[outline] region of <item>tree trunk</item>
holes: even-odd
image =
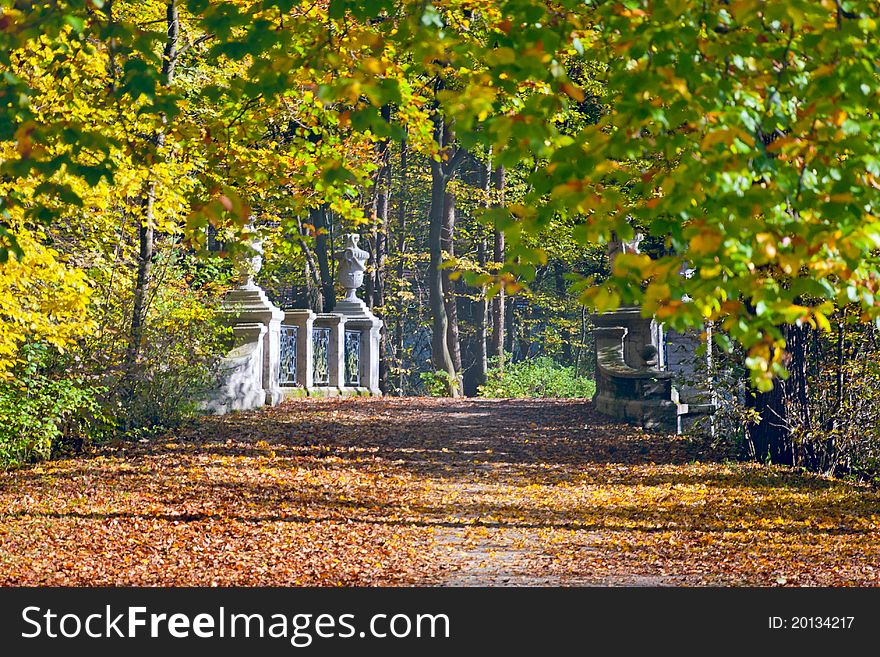
[[[406,208],[405,197],[407,186],[407,142],[405,132],[400,145],[400,197],[398,203],[398,226],[397,249],[398,264],[397,269],[398,286],[402,283],[404,276],[404,258],[406,250],[406,242],[405,238],[407,225],[406,220]],[[405,351],[404,336],[405,302],[401,300],[398,314],[396,330],[396,347],[397,365],[399,369],[399,378],[398,387],[402,396],[404,394],[405,382],[405,369],[403,365],[403,358]]]
[[[298,230],[298,241],[303,252],[305,260],[305,275],[307,290],[307,301],[309,309],[317,313],[323,313],[323,296],[321,290],[321,282],[313,253],[304,239],[304,229],[301,219],[297,216],[296,218]]]
[[[456,282],[450,278],[450,269],[442,269],[441,275],[445,306],[447,317],[447,344],[456,374],[460,374],[462,367],[461,349],[460,345],[456,287]],[[454,243],[455,215],[455,195],[447,191],[444,196],[443,219],[441,234],[441,247],[447,259],[455,256]]]
[[[501,318],[503,333],[503,346],[506,351],[510,353],[512,360],[514,353],[514,348],[516,344],[516,333],[517,327],[515,321],[515,308],[513,303],[506,303],[503,307],[504,312]]]
[[[375,252],[375,247],[377,228],[377,190],[374,184],[374,188],[371,201],[367,211],[369,222],[369,233],[362,245],[365,250],[369,253],[368,268],[364,277],[364,291],[365,303],[371,312],[374,306],[375,276],[375,265],[376,261]]]
[[[809,399],[808,372],[808,363],[809,325],[793,325],[787,327],[788,338],[786,348],[788,359],[786,366],[790,376],[784,383],[783,391],[785,396],[787,418],[789,427],[793,422],[797,429],[809,434],[812,428],[812,420]],[[785,437],[790,446],[791,456],[791,464],[796,465],[806,464],[813,468],[821,465],[815,462],[815,454],[801,449],[789,436]]]
[[[846,307],[841,310],[841,317],[838,322],[836,360],[836,407],[839,411],[842,408],[844,399],[844,363]]]
[[[383,166],[378,175],[379,185],[378,189],[376,227],[374,243],[375,247],[373,268],[375,280],[373,294],[373,307],[379,309],[380,316],[385,317],[385,270],[386,266],[389,223],[389,201],[392,182],[392,173],[390,155],[390,141],[386,139],[380,143],[380,158]],[[379,385],[384,395],[390,389],[389,374],[387,328],[384,321],[380,330],[379,355]],[[383,120],[390,122],[390,106],[386,105],[381,109]]]
[[[486,297],[487,289],[485,283],[480,289],[477,304],[477,324],[475,368],[475,377],[478,395],[479,386],[485,385],[487,381],[488,363],[488,305]],[[487,242],[481,228],[477,249],[478,262],[481,270],[485,270],[487,265]],[[483,172],[482,185],[484,196],[484,207],[488,207],[491,170],[491,156]]]
[[[567,365],[571,365],[574,359],[572,344],[572,332],[567,319],[564,314],[562,318],[563,323],[560,332],[560,337],[562,345],[561,359]],[[559,308],[564,309],[568,297],[567,288],[564,276],[564,265],[560,260],[554,263],[554,276]]]
[[[752,391],[747,397],[747,407],[754,409],[760,416],[759,422],[747,425],[746,430],[747,444],[752,457],[759,462],[768,461],[775,464],[792,465],[794,461],[790,436],[790,426],[787,399],[789,392],[785,381],[775,380],[773,389],[768,392],[760,392]],[[783,327],[783,334],[789,343],[787,327]]]
[[[574,367],[575,369],[575,377],[580,376],[581,369],[580,371],[582,355],[585,347],[586,337],[586,307],[581,305],[580,318],[580,336],[576,351]]]
[[[142,344],[147,310],[147,304],[152,278],[152,266],[155,254],[155,216],[156,180],[150,180],[147,184],[141,200],[141,225],[139,231],[139,246],[136,281],[134,291],[128,344],[124,361],[124,375],[129,389],[128,394],[133,393],[133,378]],[[166,18],[167,36],[163,51],[161,75],[161,83],[166,87],[173,85],[180,29],[177,0],[170,0],[166,7]],[[163,127],[158,128],[153,138],[158,155],[165,142],[167,118],[162,114],[161,119]]]
[[[505,293],[502,288],[492,299],[492,333],[490,347],[490,355],[497,359],[497,367],[502,370],[504,366],[505,322]],[[493,260],[497,268],[502,267],[505,257],[505,242],[504,233],[496,227],[494,234]],[[495,168],[493,179],[493,186],[497,194],[496,203],[501,206],[504,202],[505,172],[503,166]]]
[[[313,266],[309,260],[305,264],[306,294],[306,301],[309,309],[316,313],[323,313],[323,299],[320,290],[320,286],[314,283],[315,272]]]
[[[759,462],[769,461],[773,463],[785,463],[790,460],[790,451],[785,448],[788,433],[787,429],[783,382],[776,381],[773,390],[766,392],[752,392],[747,399],[747,406],[760,413],[760,422],[747,425],[747,440],[752,457]]]
[[[126,377],[133,376],[143,340],[143,334],[146,317],[147,303],[152,277],[152,267],[154,256],[154,207],[156,188],[155,181],[148,184],[141,206],[142,210],[142,221],[139,231],[139,248],[136,281],[134,291],[129,337],[125,360]]]
[[[465,152],[462,148],[454,149],[454,133],[451,125],[445,121],[441,113],[437,112],[433,115],[434,129],[434,139],[443,156],[440,161],[431,160],[432,187],[431,192],[429,247],[430,258],[429,271],[429,303],[432,316],[432,357],[435,369],[445,374],[448,396],[457,397],[461,394],[459,378],[448,339],[449,324],[444,293],[443,274],[440,268],[443,261],[444,239],[444,228],[447,222],[447,207],[455,208],[453,204],[447,204],[446,200],[448,183],[454,174]],[[436,92],[442,87],[442,81],[438,81]]]
[[[325,312],[331,312],[335,304],[335,292],[330,262],[330,252],[326,204],[315,208],[309,208],[310,220],[316,231],[315,250],[315,255],[317,259],[321,283],[322,307]]]
[[[447,180],[440,163],[432,162],[432,192],[431,197],[429,247],[430,256],[429,271],[429,301],[432,318],[432,356],[435,369],[445,374],[448,395],[454,397],[459,397],[456,370],[449,350],[447,338],[448,321],[444,299],[442,279],[440,267],[442,263],[442,234],[445,196]]]

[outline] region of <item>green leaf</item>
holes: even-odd
[[[64,22],[71,26],[74,31],[81,34],[83,31],[85,26],[85,22],[81,17],[73,15],[64,15]]]

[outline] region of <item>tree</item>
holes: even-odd
[[[492,330],[490,355],[497,359],[500,367],[503,368],[504,359],[505,329],[505,291],[503,285],[499,287],[492,299]],[[497,226],[494,231],[493,248],[493,260],[499,267],[503,265],[505,258],[505,247],[504,232]],[[497,205],[502,206],[504,202],[505,175],[503,166],[498,166],[493,172],[493,187],[498,198]]]
[[[95,322],[89,317],[88,308],[93,292],[84,271],[65,262],[57,250],[43,246],[39,234],[21,230],[17,236],[17,242],[25,253],[20,260],[13,258],[0,268],[0,378],[4,377],[18,360],[19,349],[28,341],[38,339],[61,350],[74,348],[78,340],[96,328]]]
[[[445,374],[449,396],[457,397],[461,394],[458,373],[460,369],[460,353],[458,353],[458,368],[454,356],[457,351],[457,330],[450,332],[449,305],[455,303],[454,299],[447,299],[448,280],[446,276],[447,290],[444,289],[444,275],[442,270],[444,241],[449,246],[454,225],[454,198],[447,191],[448,185],[466,151],[454,145],[453,132],[441,116],[435,116],[435,139],[440,155],[431,162],[432,180],[430,214],[430,251],[429,280],[430,304],[433,321],[432,353],[435,368]],[[444,239],[444,228],[448,234]]]
[[[195,240],[208,224],[236,233],[257,208],[267,218],[327,205],[342,222],[361,222],[365,183],[376,169],[374,143],[408,130],[411,151],[439,157],[437,187],[450,176],[451,152],[437,151],[433,115],[455,129],[455,141],[463,152],[492,152],[495,165],[525,180],[524,190],[484,214],[504,236],[504,269],[495,273],[495,290],[530,284],[549,255],[533,238],[562,225],[587,249],[640,227],[664,249],[620,258],[608,279],[586,277],[576,288],[580,301],[598,310],[635,302],[677,329],[717,322],[716,346],[727,350],[730,339],[745,346],[752,384],[765,391],[785,372],[786,326],[804,324],[828,331],[834,305],[856,304],[861,322],[877,319],[880,167],[875,136],[878,132],[877,7],[870,3],[654,3],[638,0],[621,4],[562,1],[551,5],[457,1],[437,5],[404,0],[369,3],[335,0],[327,4],[291,7],[260,2],[185,3],[187,40],[195,74],[169,91],[161,81],[164,33],[150,29],[158,6],[113,2],[112,13],[69,2],[19,5],[5,13],[0,63],[11,75],[0,113],[0,137],[6,146],[2,172],[13,184],[4,187],[0,257],[21,253],[14,212],[47,226],[83,200],[83,185],[109,179],[112,169],[161,176],[187,189],[170,191],[154,224],[172,216],[170,198],[183,199],[176,212],[189,218],[181,232]],[[83,67],[101,67],[102,87],[87,82],[77,97],[92,101],[95,112],[72,112],[61,122],[44,101],[54,92],[27,69],[37,52],[47,48],[59,57],[55,64],[82,78]],[[140,136],[161,134],[166,121],[175,128],[164,150],[182,149],[190,159],[138,162]],[[595,122],[572,120],[585,105],[599,108]],[[35,181],[28,199],[15,190],[23,179]],[[272,139],[282,121],[296,126],[281,140]],[[452,372],[437,339],[437,367]],[[399,108],[394,122],[382,118],[383,106]],[[442,263],[442,247],[433,249],[432,272]],[[112,107],[124,120],[113,126],[106,111]],[[431,219],[441,221],[439,196]],[[426,94],[440,78],[450,84]]]
[[[150,290],[154,252],[156,180],[151,178],[145,183],[140,202],[141,213],[139,232],[139,250],[128,345],[123,366],[127,377],[133,376],[142,342],[147,301]],[[166,40],[163,47],[161,69],[159,77],[161,86],[169,88],[174,84],[174,73],[179,55],[180,21],[177,0],[168,0],[165,10]],[[151,142],[156,151],[160,153],[165,144],[167,117],[162,115],[161,123],[152,136]],[[108,9],[108,18],[112,21],[112,2]]]

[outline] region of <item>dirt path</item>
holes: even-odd
[[[615,585],[880,585],[880,494],[867,488],[783,469],[708,460],[698,446],[681,437],[648,435],[598,416],[587,401],[353,399],[296,401],[270,410],[202,420],[188,429],[140,445],[111,445],[91,454],[0,475],[0,584],[146,585]]]

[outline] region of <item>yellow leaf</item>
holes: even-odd
[[[813,319],[817,327],[822,330],[828,332],[832,329],[829,321],[825,314],[818,310],[814,310],[813,315]]]
[[[561,89],[569,96],[578,102],[583,102],[585,98],[584,92],[578,87],[568,82],[561,83]]]
[[[701,143],[701,148],[705,150],[719,143],[729,144],[732,143],[735,133],[729,129],[722,129],[709,132],[704,137]]]
[[[711,228],[705,228],[691,238],[689,248],[694,254],[701,255],[711,254],[717,252],[723,241],[723,237],[720,232]]]
[[[653,262],[648,255],[640,253],[621,253],[614,258],[613,271],[613,275],[624,277],[632,273],[643,280],[649,277],[652,269]]]

